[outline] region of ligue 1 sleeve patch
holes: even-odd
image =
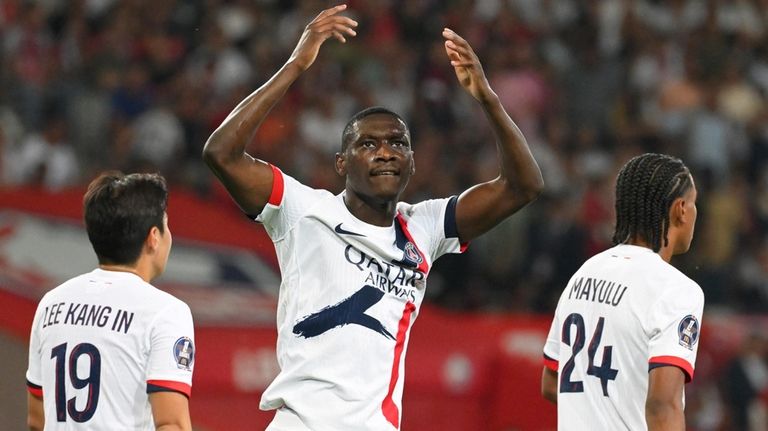
[[[688,315],[681,320],[678,327],[679,344],[691,351],[698,340],[699,334],[699,323],[695,316],[692,315]]]
[[[178,368],[190,371],[194,360],[194,348],[192,340],[187,337],[180,337],[175,343],[173,349],[174,358]]]

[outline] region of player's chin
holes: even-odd
[[[393,195],[399,195],[404,190],[407,185],[409,178],[399,176],[391,175],[389,176],[382,176],[372,177],[372,187],[376,190],[378,195],[390,194]]]
[[[674,254],[677,255],[687,253],[690,249],[691,245],[691,241],[687,241],[679,246],[675,251]]]

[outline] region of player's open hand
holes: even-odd
[[[492,93],[490,86],[486,78],[481,64],[477,56],[467,41],[449,28],[445,28],[442,33],[445,40],[445,49],[448,56],[453,67],[459,82],[474,98],[481,102],[487,99]]]
[[[308,69],[314,62],[318,54],[321,45],[332,36],[344,44],[346,41],[346,36],[356,36],[355,28],[359,24],[350,18],[339,14],[347,8],[346,4],[342,4],[322,11],[306,26],[300,39],[288,62],[293,62],[303,70]]]

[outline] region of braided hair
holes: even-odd
[[[686,193],[692,186],[692,179],[689,170],[680,159],[663,154],[647,153],[633,158],[624,165],[618,175],[616,186],[616,227],[612,244],[625,244],[634,239],[640,239],[648,242],[654,252],[658,252],[663,245],[668,245],[669,210],[673,201]]]

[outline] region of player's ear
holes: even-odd
[[[346,158],[344,153],[338,152],[335,155],[335,169],[338,175],[343,176],[347,175],[346,164]]]
[[[149,232],[145,241],[145,245],[147,246],[149,251],[153,251],[157,250],[160,244],[161,240],[161,233],[158,227],[152,226]]]
[[[411,160],[411,165],[410,174],[413,175],[416,173],[415,160],[414,156],[413,158],[413,153],[412,151]]]
[[[672,203],[670,209],[669,219],[671,225],[675,226],[683,224],[685,221],[686,214],[685,201],[682,197],[675,199]]]

